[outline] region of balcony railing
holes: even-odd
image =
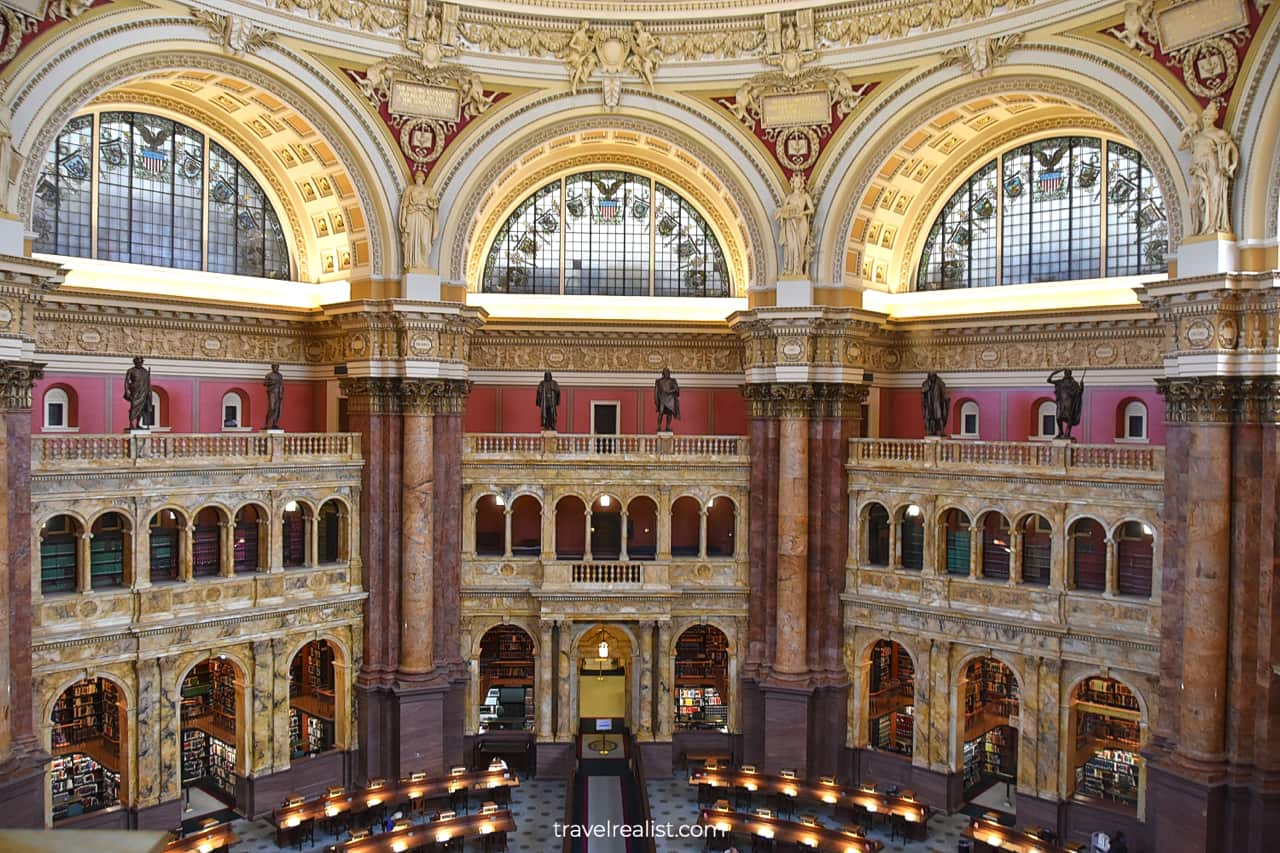
[[[361,461],[360,436],[355,433],[231,433],[193,434],[152,433],[148,434],[98,435],[65,434],[32,436],[32,465],[35,472],[85,468],[89,463],[96,467],[168,467],[185,464],[204,464],[215,460],[227,464],[302,461]]]
[[[850,447],[850,465],[862,468],[888,468],[897,470],[952,469],[959,473],[976,469],[991,469],[1005,473],[1023,473],[1082,478],[1097,477],[1108,472],[1120,472],[1126,479],[1163,480],[1165,451],[1161,446],[1082,445],[1059,442],[998,442],[934,439],[851,438]]]
[[[571,567],[573,583],[604,584],[639,584],[643,582],[643,566],[639,563],[625,562],[593,562],[589,563],[573,563]]]
[[[464,453],[471,458],[509,459],[513,457],[569,459],[607,459],[611,457],[626,459],[672,457],[699,457],[745,461],[749,450],[749,439],[744,436],[711,436],[558,434],[513,434],[471,433],[464,436]]]

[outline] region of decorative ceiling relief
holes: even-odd
[[[112,0],[49,0],[47,5],[40,2],[30,3],[16,2],[0,6],[0,72],[29,42],[64,20],[73,20],[93,7],[109,4]],[[44,12],[42,17],[39,11],[42,7]]]
[[[715,103],[727,110],[768,148],[784,172],[809,178],[826,144],[845,118],[850,115],[877,84],[873,82],[854,84],[845,72],[818,65],[804,66],[818,57],[812,10],[801,10],[784,19],[780,12],[765,16],[766,62],[779,68],[756,75],[742,83],[733,96],[714,98]]]
[[[479,76],[464,66],[452,63],[427,64],[419,57],[393,56],[368,68],[364,73],[344,68],[395,137],[411,174],[418,172],[428,174],[449,144],[462,129],[509,93],[485,90]]]
[[[224,15],[200,9],[193,9],[192,13],[193,19],[209,30],[213,41],[220,44],[225,52],[238,56],[248,53],[256,53],[260,48],[274,43],[277,36],[275,32],[264,29],[239,16]]]
[[[571,91],[576,94],[598,71],[605,110],[611,111],[619,106],[623,77],[638,76],[649,90],[653,90],[653,78],[663,58],[658,42],[645,28],[642,22],[635,21],[630,28],[608,27],[594,28],[585,19],[572,34],[559,54],[569,71]]]
[[[1229,101],[1242,64],[1271,0],[1185,0],[1157,8],[1154,0],[1126,0],[1122,23],[1099,31],[1121,42],[1129,49],[1151,58],[1169,70],[1196,99],[1202,109],[1211,101],[1218,101],[1222,107]],[[1218,118],[1219,123],[1226,112],[1224,108]]]
[[[812,21],[816,48],[844,48],[878,40],[902,38],[914,32],[929,32],[1017,11],[1032,5],[1035,0],[952,0],[924,3],[917,0],[860,0],[844,3],[834,3],[807,11]],[[657,51],[669,62],[697,62],[708,58],[725,59],[762,58],[770,52],[766,43],[770,34],[758,14],[726,18],[724,3],[708,3],[700,16],[696,5],[677,20],[646,20],[640,25],[653,38]],[[456,30],[463,46],[472,51],[561,59],[582,22],[565,20],[564,12],[550,8],[547,17],[525,15],[518,18],[503,11],[457,6]],[[264,0],[264,4],[284,11],[299,12],[326,23],[341,22],[368,32],[399,37],[414,42],[413,22],[429,19],[425,0]],[[625,26],[613,23],[598,26],[587,20],[588,31],[623,30]],[[438,14],[442,29],[448,29],[447,3]]]
[[[1023,36],[1020,32],[997,37],[982,36],[962,46],[950,49],[944,53],[944,66],[957,65],[966,73],[979,78],[986,77],[998,66],[1006,62],[1010,52],[1022,42]]]

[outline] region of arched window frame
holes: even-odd
[[[1140,400],[1129,400],[1124,403],[1120,413],[1120,433],[1116,441],[1138,443],[1147,443],[1149,439],[1149,415],[1147,405]],[[1133,428],[1136,419],[1140,419],[1140,429],[1136,431]]]
[[[1041,439],[1053,439],[1057,434],[1057,408],[1055,400],[1042,400],[1036,406],[1035,417],[1036,431],[1034,437]]]
[[[723,245],[704,216],[675,189],[648,175],[611,169],[572,173],[545,185],[523,200],[504,221],[487,253],[479,290],[488,293],[518,293],[690,297],[729,297],[735,294]],[[593,258],[607,264],[597,268],[588,264]]]
[[[224,431],[245,431],[251,428],[246,422],[247,413],[245,403],[245,396],[243,392],[236,389],[232,389],[223,394],[219,411],[220,429]],[[227,414],[234,409],[234,418]]]
[[[961,403],[959,408],[958,437],[965,438],[980,438],[980,408],[976,400],[966,400]]]
[[[47,432],[73,432],[78,431],[74,417],[75,409],[73,397],[74,392],[59,386],[46,389],[43,399],[43,430]]]
[[[33,204],[34,252],[279,279],[291,279],[293,264],[281,218],[270,195],[239,158],[217,140],[168,116],[140,111],[101,110],[71,119],[44,157]]]
[[[1140,152],[1117,140],[1095,136],[1052,136],[1018,143],[977,167],[953,192],[932,221],[914,274],[914,290],[948,289],[1158,273],[1167,270],[1168,232],[1166,211],[1160,187]]]

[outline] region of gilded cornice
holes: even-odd
[[[559,57],[580,19],[608,21],[607,27],[639,19],[653,33],[664,56],[689,62],[711,59],[758,58],[767,50],[764,17],[770,10],[763,2],[741,15],[742,5],[724,0],[642,0],[638,2],[599,3],[588,0],[522,0],[508,8],[460,7],[458,17],[458,31],[465,48],[486,53],[506,53],[543,58]],[[1032,7],[1035,0],[863,0],[859,2],[814,3],[815,36],[818,48],[844,48],[881,40],[902,38],[917,32],[931,32]],[[408,0],[263,0],[267,6],[329,23],[341,22],[375,34],[403,38],[408,18]]]
[[[369,303],[361,310],[335,314],[314,329],[315,338],[308,345],[308,359],[321,363],[342,363],[350,361],[423,361],[466,364],[470,353],[470,338],[483,322],[477,309],[450,307],[440,304],[438,310],[415,306]]]
[[[1168,354],[1171,358],[1214,356],[1274,356],[1280,352],[1280,290],[1276,289],[1275,273],[1260,274],[1237,274],[1199,279],[1184,279],[1147,285],[1140,294],[1141,301],[1157,315],[1170,332]]]
[[[745,370],[780,367],[827,367],[860,368],[869,361],[870,339],[880,327],[882,318],[877,315],[838,309],[798,310],[794,312],[783,309],[760,309],[736,315],[730,321],[733,328],[743,338]]]

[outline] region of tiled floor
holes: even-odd
[[[508,853],[559,853],[562,839],[555,837],[553,826],[564,819],[567,786],[564,780],[522,779],[520,787],[513,792],[511,808],[518,830],[508,838]],[[648,794],[654,824],[692,825],[697,823],[696,789],[682,776],[670,779],[648,780]],[[873,830],[870,836],[884,842],[886,853],[954,853],[967,818],[961,814],[951,816],[937,815],[929,821],[929,840],[922,842],[890,842],[886,831]],[[242,842],[234,847],[235,853],[268,853],[276,850],[273,826],[266,820],[250,821],[240,820],[233,825]],[[682,840],[657,838],[656,853],[700,853],[704,850],[702,840]],[[317,838],[317,843],[305,849],[303,853],[321,853],[334,840],[326,836]],[[468,851],[479,850],[479,843],[467,846]],[[823,817],[824,822],[833,825],[828,815]]]

